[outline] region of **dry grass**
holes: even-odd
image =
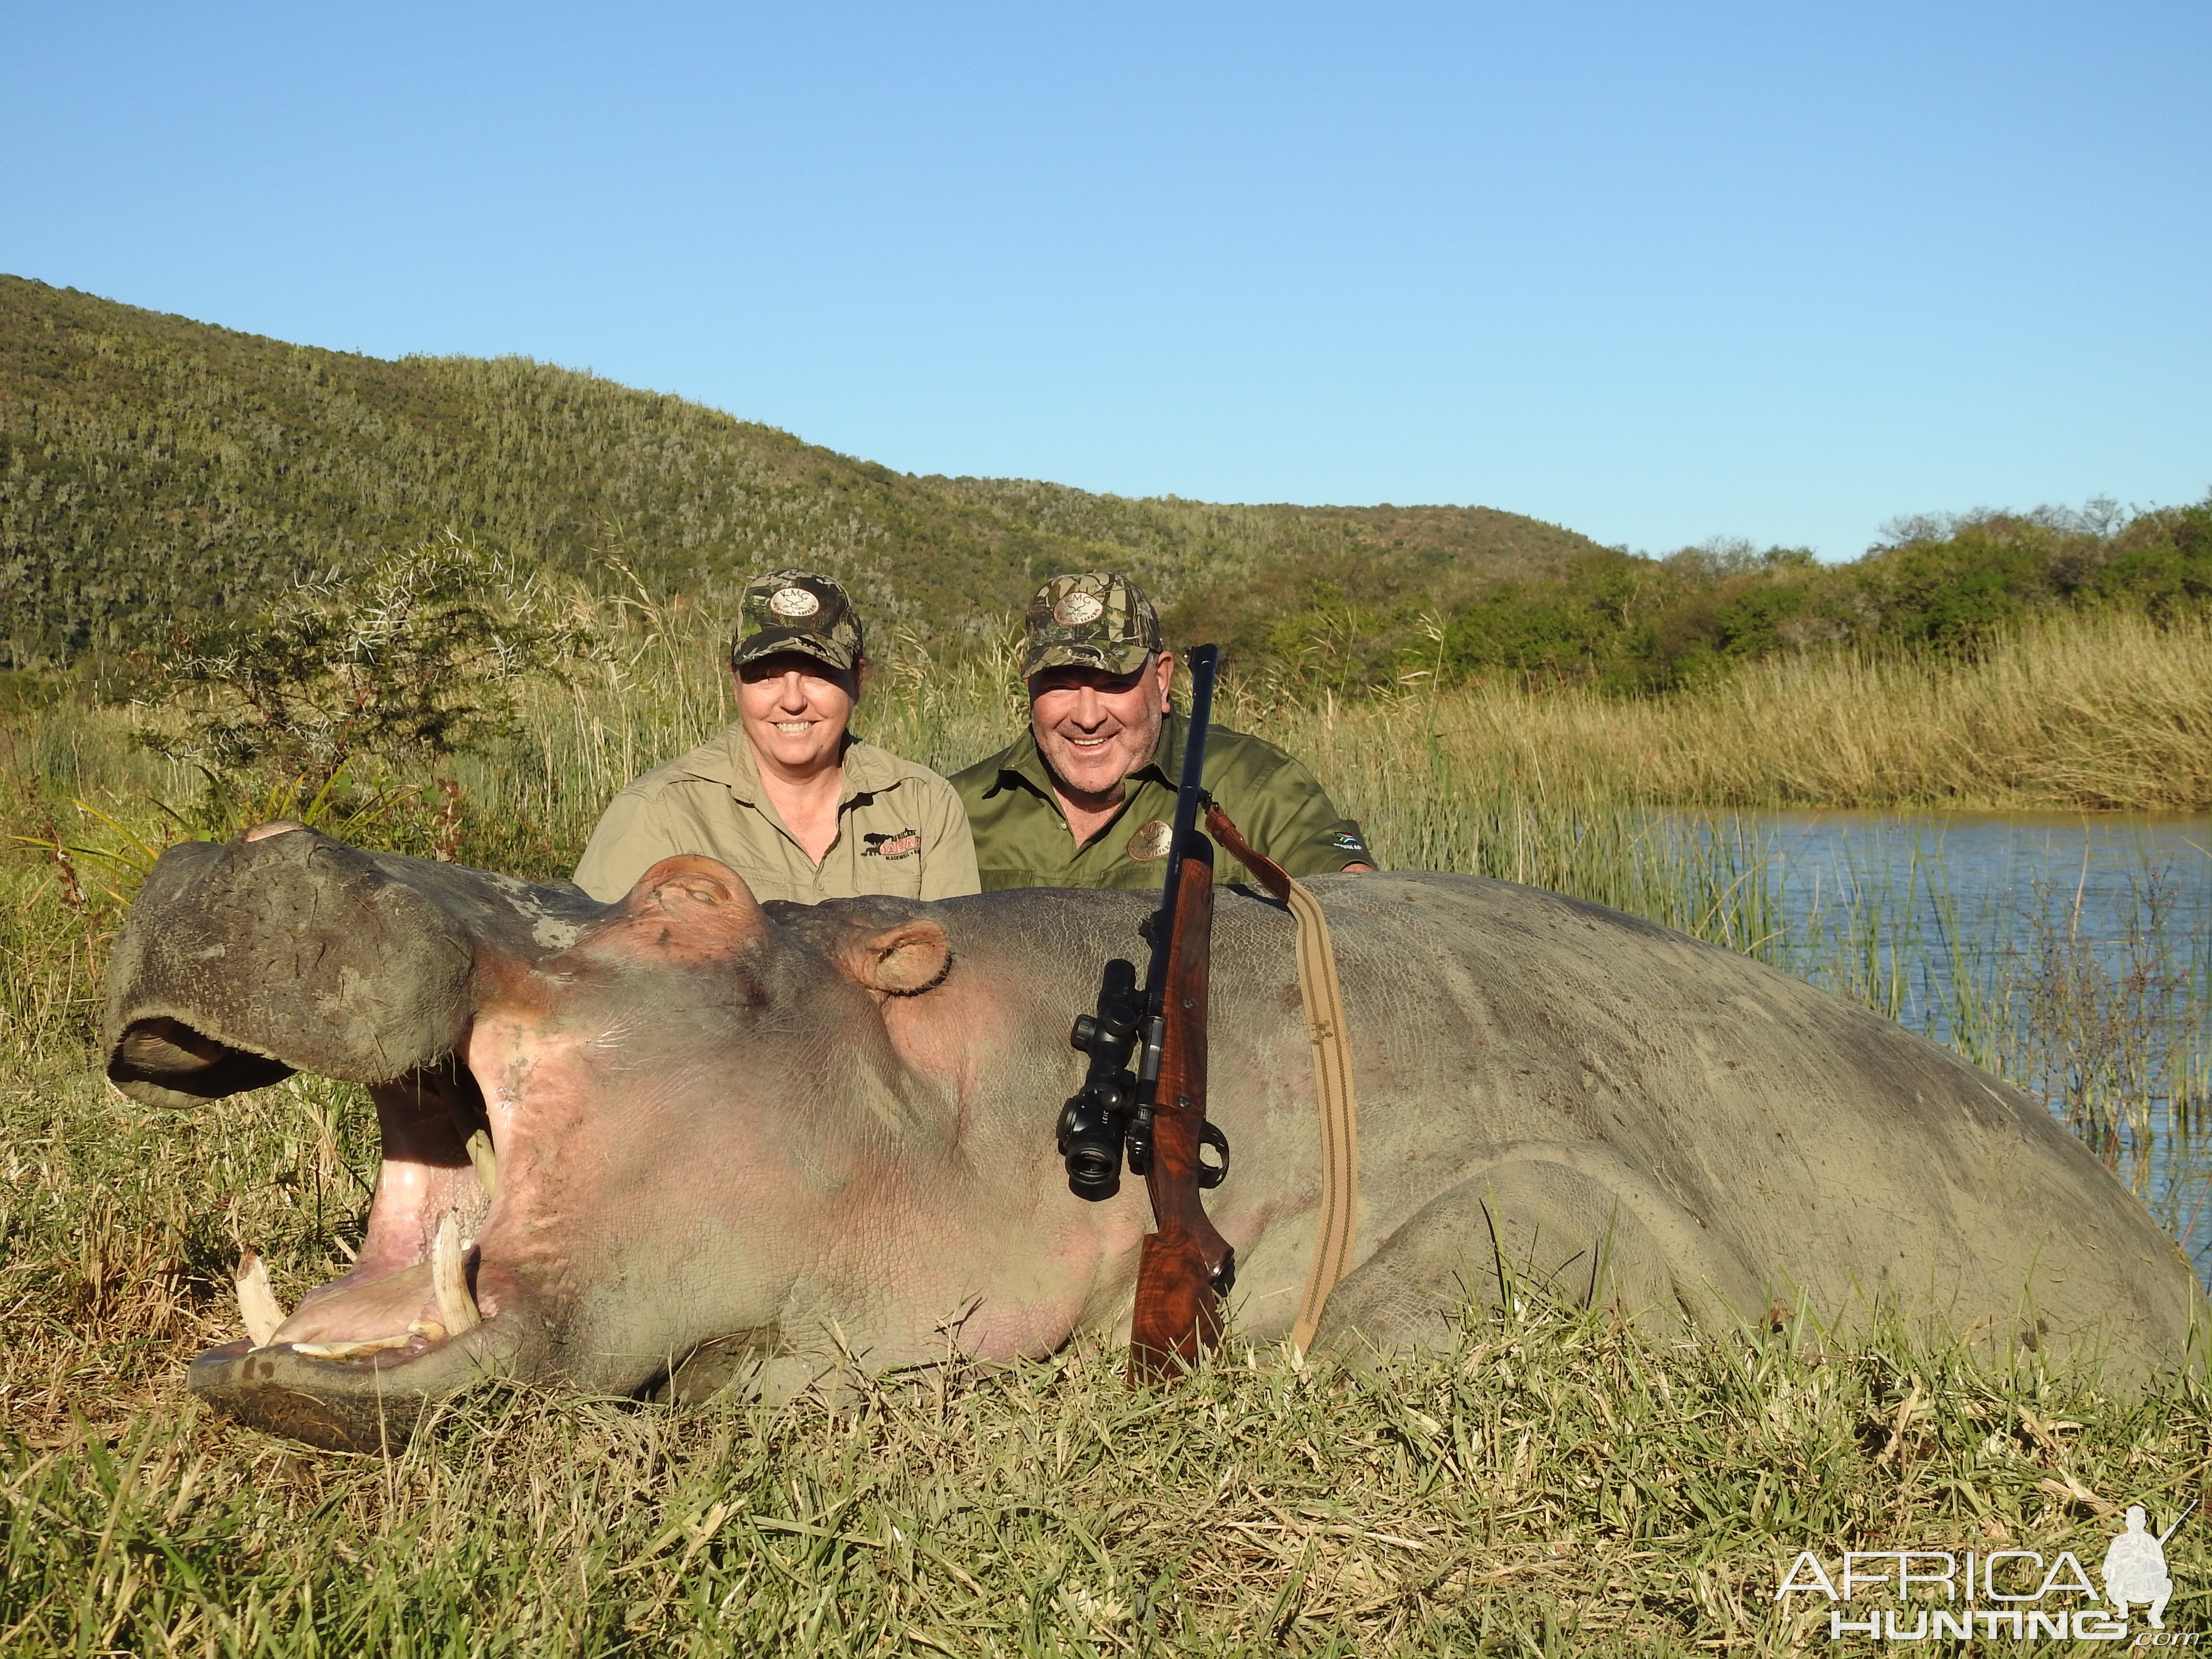
[[[1583,789],[1662,805],[2203,810],[2212,805],[2212,624],[2201,619],[2160,629],[2136,616],[2054,617],[2007,638],[1972,664],[1825,655],[1768,659],[1711,690],[1662,699],[1624,702],[1573,690],[1535,694],[1505,687],[1480,687],[1336,709],[1279,711],[1280,740],[1302,753],[1337,757],[1336,770],[1357,775],[1402,763],[1408,735],[1432,732],[1438,763],[1466,778],[1509,786],[1521,796]]]

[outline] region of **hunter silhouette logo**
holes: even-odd
[[[2164,1547],[2197,1505],[2193,1501],[2163,1532],[2151,1533],[2146,1506],[2135,1504],[2125,1511],[2124,1529],[2112,1538],[2101,1563],[2102,1597],[2075,1553],[2063,1550],[2047,1562],[2040,1552],[2008,1547],[1991,1551],[1896,1550],[1846,1552],[1832,1574],[1812,1550],[1801,1553],[1783,1575],[1775,1599],[1786,1604],[1793,1593],[1821,1594],[1832,1603],[1852,1604],[1862,1594],[1886,1595],[1893,1604],[1879,1608],[1830,1607],[1830,1640],[1856,1635],[1889,1643],[1935,1639],[2122,1641],[2130,1635],[2130,1608],[2142,1607],[2148,1623],[2131,1645],[2144,1647],[2194,1646],[2198,1632],[2166,1633],[2162,1615],[2175,1589],[2165,1562]]]
[[[2125,1512],[2125,1529],[2113,1539],[2107,1549],[2100,1571],[2115,1618],[2125,1620],[2130,1603],[2147,1603],[2148,1622],[2154,1630],[2164,1631],[2163,1613],[2173,1589],[2165,1562],[2163,1547],[2197,1504],[2193,1501],[2166,1531],[2153,1536],[2147,1529],[2147,1511],[2142,1504],[2131,1505]]]

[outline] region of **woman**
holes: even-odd
[[[965,811],[945,778],[848,734],[848,721],[863,691],[867,667],[860,623],[843,587],[830,577],[785,569],[757,579],[745,588],[730,654],[740,719],[713,739],[640,778],[616,796],[598,824],[575,872],[576,884],[603,902],[621,899],[650,866],[674,854],[707,854],[732,866],[758,898],[807,902],[875,893],[933,900],[980,890]]]

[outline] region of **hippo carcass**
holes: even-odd
[[[380,1119],[385,1163],[353,1270],[311,1293],[261,1346],[233,1341],[195,1362],[193,1387],[234,1416],[322,1445],[371,1447],[405,1434],[426,1405],[492,1373],[609,1393],[697,1391],[750,1367],[760,1386],[786,1386],[850,1356],[868,1368],[1047,1353],[1081,1330],[1126,1328],[1147,1207],[1139,1182],[1096,1205],[1068,1193],[1051,1131],[1084,1064],[1066,1036],[1109,957],[1139,955],[1141,896],[1033,890],[955,900],[760,906],[726,866],[688,856],[657,865],[623,902],[346,845],[285,824],[167,852],[126,923],[110,972],[108,1076],[141,1102],[187,1105],[307,1071],[368,1085]],[[1319,880],[1339,952],[1362,1109],[1359,1256],[1330,1304],[1319,1346],[1393,1347],[1443,1335],[1464,1300],[1522,1277],[1560,1293],[1609,1298],[1644,1320],[1727,1328],[1801,1310],[1824,1324],[1861,1325],[1878,1307],[2001,1347],[2089,1352],[2130,1376],[2190,1361],[2206,1304],[2182,1254],[2113,1177],[2037,1105],[1948,1052],[1853,1006],[1752,961],[1601,907],[1476,878],[1419,873]],[[1287,1331],[1309,1261],[1319,1195],[1316,1116],[1287,915],[1267,901],[1232,891],[1218,907],[1212,1000],[1212,1114],[1234,1144],[1234,1170],[1208,1204],[1239,1260],[1234,1319],[1260,1340]]]

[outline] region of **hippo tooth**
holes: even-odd
[[[448,1334],[457,1336],[481,1323],[481,1318],[466,1283],[458,1220],[453,1213],[447,1211],[441,1219],[432,1259],[431,1281],[441,1322]]]
[[[477,1129],[467,1138],[465,1149],[488,1199],[495,1198],[496,1194],[497,1170],[496,1153],[488,1131]]]
[[[322,1358],[344,1358],[404,1346],[410,1339],[410,1334],[404,1332],[374,1339],[325,1343],[296,1343],[290,1345],[295,1353],[307,1357]]]
[[[255,1348],[264,1347],[287,1316],[271,1288],[265,1265],[256,1251],[249,1249],[242,1256],[235,1276],[235,1285],[244,1323]]]

